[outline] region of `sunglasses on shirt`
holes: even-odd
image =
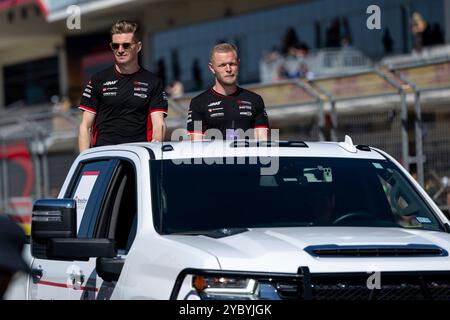
[[[121,44],[124,49],[125,50],[130,50],[135,43],[136,45],[136,42],[132,42],[118,43],[111,42],[110,45],[111,49],[115,51],[120,49]]]

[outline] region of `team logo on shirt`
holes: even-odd
[[[134,85],[136,86],[139,85],[148,87],[150,85],[148,83],[144,82],[134,81]]]
[[[216,106],[220,105],[222,101],[215,101],[217,102],[213,102],[207,105],[209,106],[207,107]]]
[[[210,113],[214,111],[223,110],[223,107],[219,107],[221,108],[210,108],[209,107],[208,112],[210,112]]]
[[[134,91],[143,92],[147,92],[148,90],[148,88],[140,87],[134,87]]]
[[[147,94],[143,94],[135,92],[134,93],[133,95],[139,97],[143,99],[147,98]]]
[[[115,85],[118,81],[119,80],[116,80],[112,81],[107,81],[103,83],[104,86],[108,86]]]
[[[114,90],[118,90],[118,88],[116,87],[103,87],[102,91],[104,92]]]

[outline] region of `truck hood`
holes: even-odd
[[[362,272],[385,271],[417,271],[450,270],[450,256],[441,256],[425,257],[421,256],[391,257],[316,257],[303,250],[311,246],[333,245],[359,247],[368,246],[404,246],[412,244],[417,245],[434,245],[450,252],[450,234],[440,232],[394,228],[342,227],[299,227],[297,228],[258,228],[234,235],[217,239],[201,235],[174,235],[168,236],[173,240],[203,251],[216,257],[223,270],[233,270],[263,272],[279,272],[296,273],[300,266],[308,266],[311,272]]]

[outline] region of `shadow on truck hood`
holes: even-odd
[[[438,232],[397,228],[339,227],[299,227],[295,228],[258,228],[225,237],[215,239],[204,235],[174,235],[166,236],[175,241],[183,243],[204,251],[215,256],[224,270],[241,270],[275,272],[296,272],[299,266],[309,266],[312,272],[327,272],[331,271],[339,272],[367,270],[370,266],[393,271],[415,268],[414,270],[436,270],[442,267],[442,262],[450,262],[447,252],[450,251],[450,234]],[[417,249],[437,249],[436,254],[425,255],[415,254],[413,249],[408,256],[336,257],[320,257],[312,255],[309,249],[322,246],[361,248],[391,247]]]

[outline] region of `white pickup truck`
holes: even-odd
[[[450,299],[450,222],[415,180],[391,157],[382,151],[362,145],[356,146],[347,137],[346,142],[336,143],[228,141],[176,142],[161,144],[140,143],[94,148],[81,153],[72,166],[57,199],[45,199],[34,202],[29,260],[34,275],[17,278],[6,297],[10,299],[253,299],[289,300],[293,299]]]

